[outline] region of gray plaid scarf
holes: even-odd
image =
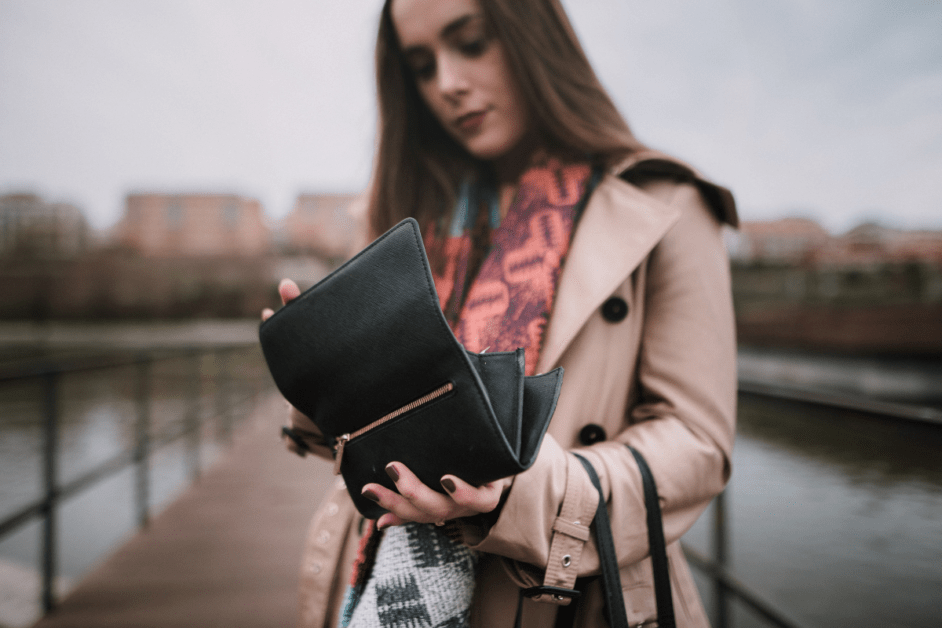
[[[377,560],[364,589],[357,599],[348,599],[341,618],[341,626],[352,628],[465,628],[468,624],[478,556],[476,552],[449,537],[443,528],[431,524],[410,523],[385,529],[377,553]]]

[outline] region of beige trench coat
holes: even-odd
[[[489,530],[464,525],[465,542],[483,552],[472,610],[472,626],[484,628],[513,627],[520,586],[550,585],[570,587],[576,576],[598,574],[599,565],[594,540],[587,531],[597,505],[597,493],[584,470],[566,450],[576,449],[589,459],[600,475],[612,523],[630,625],[655,625],[656,614],[640,474],[624,443],[630,443],[645,456],[656,479],[661,498],[677,624],[684,627],[709,625],[678,541],[728,480],[734,433],[736,393],[735,343],[728,263],[721,235],[721,220],[736,225],[735,207],[728,191],[705,182],[684,165],[654,153],[634,156],[600,182],[581,218],[562,274],[537,373],[562,365],[566,370],[558,406],[534,466],[516,477],[497,521]],[[325,499],[313,521],[304,552],[301,576],[301,626],[308,627],[335,626],[363,525],[340,480]],[[577,626],[603,626],[599,582],[594,582],[580,604]],[[524,601],[523,625],[530,628],[552,626],[557,607],[553,602]],[[579,431],[588,424],[601,425],[609,440],[586,447],[579,445]],[[625,319],[613,323],[603,316],[602,305],[613,296],[629,305]]]

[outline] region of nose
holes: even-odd
[[[438,61],[438,67],[437,78],[438,88],[443,96],[452,100],[457,100],[468,91],[469,83],[464,71],[460,60],[451,55],[443,54]]]

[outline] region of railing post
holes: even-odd
[[[137,391],[137,411],[135,447],[136,487],[135,501],[138,527],[145,528],[149,522],[149,480],[150,418],[150,391],[148,386],[150,377],[151,365],[151,357],[143,357],[138,364]]]
[[[715,563],[721,570],[725,570],[727,565],[727,540],[725,490],[717,495],[714,501],[714,534],[713,545]],[[714,619],[713,623],[716,628],[726,628],[728,624],[728,594],[726,586],[721,578],[716,578],[714,582]]]
[[[224,444],[230,444],[232,435],[232,421],[230,407],[232,402],[228,398],[229,380],[228,365],[229,357],[227,348],[220,348],[215,351],[216,367],[216,394],[217,416],[220,423],[221,436]]]
[[[189,434],[189,473],[192,482],[198,480],[201,474],[201,463],[200,459],[202,416],[201,408],[202,374],[202,351],[195,349],[193,360],[193,373],[190,392],[190,400],[188,404],[187,427]]]
[[[257,403],[260,396],[260,378],[258,377],[254,368],[245,367],[243,379],[251,391],[250,399],[250,405],[253,406]]]
[[[42,559],[42,607],[45,614],[53,610],[56,600],[55,583],[57,568],[57,467],[58,445],[58,374],[53,372],[47,374],[44,380],[44,485],[45,496],[43,506]]]

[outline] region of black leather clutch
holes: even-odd
[[[556,405],[562,381],[562,368],[537,376],[524,376],[524,351],[479,354],[466,351],[450,330],[439,304],[418,224],[411,218],[399,223],[331,274],[280,309],[260,326],[260,342],[270,371],[279,390],[292,405],[313,420],[335,450],[335,471],[341,473],[356,507],[367,518],[377,518],[386,511],[361,495],[362,486],[373,481],[395,490],[384,469],[389,462],[401,461],[428,486],[440,491],[440,477],[450,473],[476,486],[518,473],[532,466]]]

